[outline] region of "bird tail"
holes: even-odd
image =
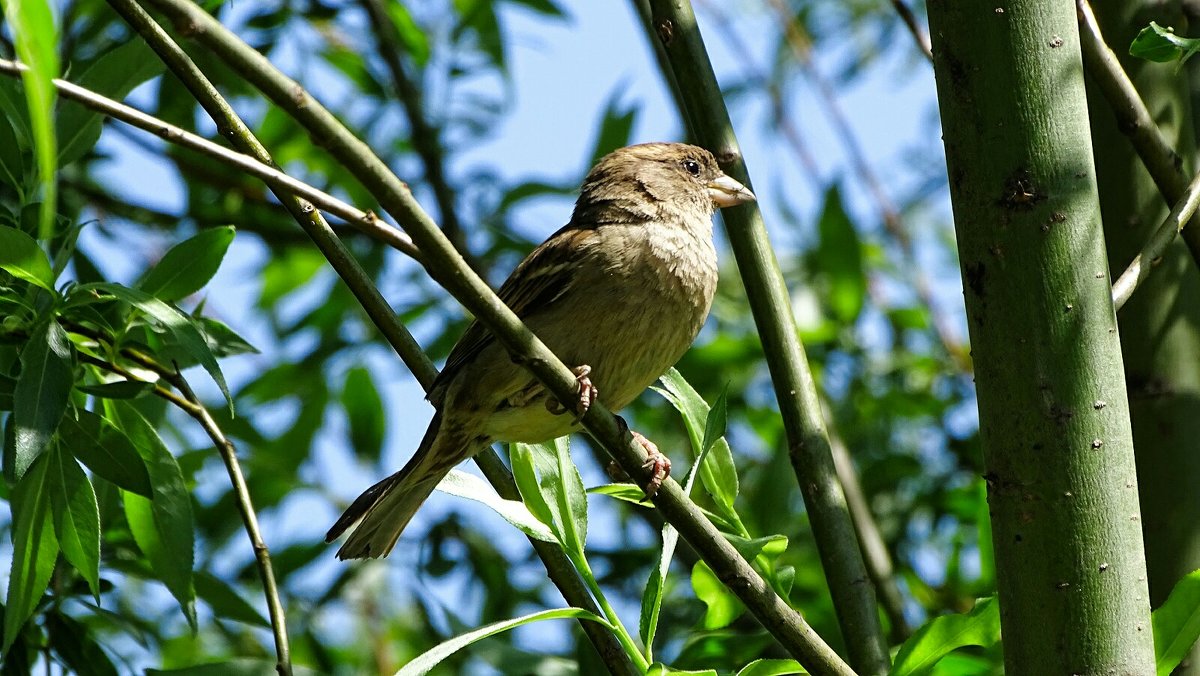
[[[463,442],[454,443],[455,448],[448,448],[447,440],[439,439],[440,413],[434,417],[416,453],[402,469],[367,489],[350,505],[327,533],[325,542],[332,542],[362,517],[361,522],[337,553],[339,559],[379,558],[388,556],[402,532],[416,512],[451,468],[467,455]]]

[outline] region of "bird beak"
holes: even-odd
[[[739,182],[723,174],[707,184],[709,197],[718,208],[730,207],[756,200],[755,195]]]

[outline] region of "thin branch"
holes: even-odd
[[[244,43],[199,7],[183,0],[151,0],[154,5],[171,16],[178,26],[210,47],[218,56],[301,123],[313,138],[344,165],[406,230],[421,249],[428,272],[483,323],[516,360],[526,367],[563,405],[572,405],[579,395],[574,374],[503,304],[488,285],[475,273],[413,197],[407,186],[388,170],[378,157],[295,82],[278,71],[266,58]],[[816,674],[851,674],[851,670],[816,634],[803,618],[771,589],[767,583],[708,520],[674,480],[668,479],[652,501],[725,583],[794,657]],[[582,420],[584,427],[630,476],[646,481],[645,452],[604,406],[594,403]]]
[[[1200,201],[1200,174],[1197,174],[1161,225],[1151,235],[1142,249],[1113,285],[1112,292],[1113,301],[1116,309],[1120,310],[1141,282],[1147,278],[1178,234],[1195,214]]]
[[[1166,140],[1152,118],[1145,104],[1114,53],[1106,44],[1095,16],[1087,0],[1076,0],[1083,62],[1086,71],[1093,79],[1108,102],[1117,120],[1117,126],[1127,136],[1167,204],[1176,205],[1183,201],[1188,188],[1188,177],[1183,170],[1183,162]],[[1194,261],[1200,266],[1200,225],[1194,216],[1189,216],[1189,220],[1168,231],[1161,228],[1151,238],[1152,242],[1169,232],[1172,238],[1180,230]],[[1189,228],[1183,229],[1183,224],[1192,224]],[[1127,292],[1132,293],[1132,285]]]
[[[139,365],[149,368],[178,390],[178,394],[158,384],[154,385],[153,393],[178,407],[199,423],[214,444],[227,469],[244,526],[252,547],[262,583],[276,649],[276,669],[280,676],[290,676],[292,672],[291,658],[286,626],[286,615],[274,573],[269,550],[263,538],[251,497],[232,442],[228,439],[177,369],[171,370],[140,352],[134,352]],[[80,352],[80,360],[119,375],[133,382],[141,381],[122,366]],[[65,325],[70,331],[113,346],[114,342],[111,337],[79,325]],[[122,351],[123,356],[130,356],[130,352]]]
[[[788,441],[789,455],[801,489],[852,664],[865,674],[882,674],[888,670],[889,660],[872,584],[866,570],[842,488],[838,480],[813,375],[796,334],[791,302],[757,205],[750,204],[722,211],[727,234],[740,270],[771,374]],[[653,30],[663,44],[686,105],[680,113],[700,143],[712,150],[728,174],[750,187],[749,178],[721,93],[691,7],[687,0],[651,0]]]
[[[962,371],[969,371],[971,367],[968,357],[945,318],[938,312],[930,283],[923,267],[917,263],[914,243],[899,211],[892,202],[878,176],[872,167],[863,148],[840,103],[834,87],[812,61],[811,42],[792,18],[785,0],[770,0],[776,11],[785,39],[804,75],[812,84],[822,101],[856,175],[876,204],[885,228],[897,242],[919,302],[929,309],[934,331],[947,354]]]
[[[360,210],[322,191],[249,156],[233,151],[136,109],[64,80],[56,79],[52,82],[60,94],[91,109],[156,135],[171,143],[194,150],[260,179],[285,195],[297,195],[342,218],[351,225],[383,243],[414,258],[419,258],[419,253],[409,237],[387,225],[372,213]],[[24,64],[0,58],[0,73],[18,78],[27,68]]]
[[[388,16],[383,0],[359,0],[367,15],[377,42],[378,51],[388,69],[395,92],[401,103],[409,123],[410,140],[425,169],[425,177],[433,192],[443,231],[476,271],[481,271],[480,262],[471,255],[461,224],[455,202],[455,194],[446,177],[443,148],[438,130],[426,119],[422,92],[407,71],[402,60],[402,48],[398,40],[395,26]]]
[[[279,198],[309,235],[350,289],[374,323],[426,390],[437,375],[436,369],[384,299],[369,277],[328,226],[319,212],[292,196],[276,192]],[[272,163],[269,154],[190,59],[141,7],[128,0],[109,0],[126,19],[142,34],[209,113],[222,131],[236,146],[253,155],[263,164]],[[542,558],[551,578],[569,603],[598,614],[599,610],[570,562],[560,548],[547,547],[535,542],[534,548]],[[635,670],[627,655],[611,633],[592,623],[582,622],[584,630],[611,671],[622,676],[636,674]],[[480,467],[491,477],[498,493],[509,499],[520,499],[514,480],[494,453],[492,458],[480,458]]]
[[[923,56],[932,64],[933,59],[930,38],[921,27],[920,23],[912,11],[903,0],[890,0],[893,7],[905,25]]]
[[[793,468],[802,491],[829,588],[854,667],[865,674],[882,674],[888,670],[888,653],[869,576],[835,467],[814,377],[798,339],[792,316],[792,306],[760,213],[753,203],[722,211],[727,234],[742,277],[767,360],[784,425]],[[684,95],[685,109],[679,111],[697,138],[714,153],[727,173],[749,187],[749,178],[715,74],[689,1],[652,0],[653,24]]]

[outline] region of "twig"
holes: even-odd
[[[930,40],[912,11],[903,0],[891,0],[891,3],[913,38],[919,50],[926,59],[932,64],[933,58]]]
[[[422,252],[429,273],[486,325],[501,344],[565,405],[578,399],[577,382],[573,373],[537,339],[469,266],[437,226],[414,199],[406,185],[391,173],[375,154],[294,82],[197,6],[183,0],[151,0],[155,5],[170,15],[182,29],[203,41],[225,62],[293,116],[378,199],[385,209],[408,231]],[[668,478],[653,502],[730,588],[794,657],[816,674],[851,674],[850,669],[815,633],[795,610],[788,606],[683,493],[678,483]],[[649,478],[643,465],[645,452],[604,406],[595,403],[581,421],[586,429],[632,478]]]
[[[1153,120],[1145,104],[1114,53],[1106,44],[1095,16],[1087,0],[1076,0],[1083,64],[1088,73],[1095,81],[1115,115],[1118,127],[1128,138],[1168,205],[1177,205],[1182,201],[1188,188],[1188,176],[1184,173],[1182,160],[1170,146]],[[1171,238],[1180,230],[1194,261],[1200,266],[1200,225],[1189,215],[1191,227],[1184,229],[1182,224],[1169,230]],[[1167,232],[1161,229],[1152,236],[1152,242]]]
[[[426,390],[437,375],[436,369],[381,295],[370,278],[329,228],[320,213],[304,205],[294,197],[278,195],[345,282],[374,323]],[[190,59],[142,9],[130,0],[110,0],[136,29],[145,36],[171,69],[177,74],[218,125],[235,145],[252,154],[265,165],[271,162],[269,154]],[[569,604],[600,613],[571,564],[561,550],[535,545],[551,576]],[[633,666],[611,633],[583,622],[585,631],[612,672],[623,675],[636,673]],[[510,474],[507,482],[492,482],[499,494],[509,499],[520,499]],[[497,457],[490,466],[494,476],[502,465]],[[487,469],[488,460],[482,460],[480,465]]]
[[[1112,292],[1113,301],[1116,309],[1120,310],[1141,282],[1148,277],[1152,268],[1156,266],[1171,243],[1192,217],[1200,204],[1200,174],[1197,174],[1161,225],[1151,235],[1142,249],[1113,285]]]
[[[929,280],[922,267],[916,261],[915,247],[899,211],[892,202],[879,178],[871,166],[854,130],[841,106],[835,89],[816,66],[811,57],[811,42],[792,20],[784,0],[770,0],[776,10],[783,33],[801,70],[813,85],[824,104],[830,120],[837,132],[853,170],[876,204],[885,228],[898,244],[917,297],[921,304],[929,309],[934,331],[947,354],[962,371],[970,371],[968,355],[954,337],[954,332],[937,308]]]
[[[150,369],[179,391],[179,395],[158,384],[154,385],[153,393],[177,406],[200,424],[214,444],[225,465],[233,487],[236,500],[247,535],[250,540],[264,590],[277,656],[276,669],[280,676],[291,676],[292,669],[284,608],[274,573],[269,550],[263,538],[251,497],[232,442],[225,436],[219,426],[196,396],[177,368],[169,369],[141,352],[121,350],[122,355],[134,358],[139,365]],[[140,380],[121,366],[80,352],[80,360],[120,375],[130,381]],[[77,324],[64,323],[65,327],[72,332],[112,346],[114,342],[111,337]]]
[[[456,208],[454,191],[447,181],[444,160],[444,152],[438,130],[426,119],[422,93],[407,71],[401,57],[402,49],[398,43],[395,26],[389,18],[383,0],[359,0],[367,15],[377,42],[378,51],[389,71],[395,92],[401,103],[409,123],[410,140],[425,169],[425,177],[434,194],[443,231],[474,269],[482,271],[480,263],[470,252]]]
[[[143,112],[61,79],[52,81],[62,97],[78,102],[91,109],[156,135],[171,143],[197,151],[262,180],[274,189],[309,200],[314,205],[335,214],[357,229],[388,245],[414,258],[419,258],[419,252],[408,237],[394,228],[386,225],[372,213],[365,212],[251,157],[228,149]],[[28,67],[23,64],[0,58],[0,72],[16,78]]]
[[[889,666],[887,647],[879,620],[874,591],[867,573],[841,485],[837,478],[816,385],[796,332],[788,292],[757,207],[751,204],[722,211],[726,231],[740,270],[766,356],[787,436],[791,461],[803,494],[819,552],[854,668],[867,674],[885,674]],[[685,0],[651,0],[653,28],[665,48],[687,107],[680,112],[699,141],[713,151],[726,172],[750,188],[749,179],[716,78],[689,2]]]

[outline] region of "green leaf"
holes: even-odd
[[[644,493],[640,487],[630,483],[616,483],[612,484],[606,484],[590,488],[586,491],[590,494],[602,495],[614,498],[647,509],[653,508],[653,504],[646,502]]]
[[[509,454],[514,478],[523,501],[529,511],[539,521],[549,527],[555,523],[549,504],[540,489],[538,477],[535,467],[534,450],[529,444],[509,444]]]
[[[715,499],[718,510],[724,518],[733,523],[741,523],[733,507],[739,488],[736,469],[729,444],[722,437],[713,443],[707,456],[700,466],[700,477],[707,492]],[[671,368],[659,379],[663,387],[654,389],[662,394],[683,417],[696,457],[701,457],[704,448],[705,430],[711,409],[708,405],[675,368]]]
[[[262,676],[276,673],[276,662],[272,660],[256,658],[240,658],[222,662],[196,665],[172,669],[148,669],[144,672],[146,676]],[[305,667],[293,666],[293,676],[316,676],[319,672]]]
[[[17,379],[6,375],[0,374],[0,411],[11,411],[14,407],[14,396]]]
[[[827,283],[827,301],[837,320],[844,324],[850,324],[857,318],[864,304],[867,287],[862,248],[855,228],[846,211],[836,184],[826,192],[823,210],[818,222],[819,242],[816,252],[820,273]]]
[[[153,391],[156,383],[134,380],[121,380],[95,385],[77,385],[76,389],[81,392],[102,398],[113,399],[135,399]]]
[[[725,627],[744,612],[745,608],[741,601],[720,581],[708,565],[701,561],[692,568],[691,582],[696,595],[707,607],[702,623],[703,628],[709,630]]]
[[[436,488],[445,493],[478,502],[490,508],[511,524],[529,536],[542,541],[558,543],[558,540],[548,526],[536,518],[526,505],[521,502],[502,498],[484,481],[477,477],[452,468]]]
[[[1000,639],[1000,626],[998,604],[995,596],[979,600],[969,613],[944,615],[932,619],[914,633],[901,647],[897,654],[890,676],[905,676],[923,673],[931,668],[945,655],[958,648],[968,646],[991,646]]]
[[[641,601],[639,620],[639,637],[645,647],[647,661],[653,660],[653,644],[656,634],[665,587],[666,578],[679,538],[678,530],[667,523],[662,530],[662,546],[657,565],[650,573]]]
[[[134,88],[163,71],[164,65],[143,40],[137,37],[99,57],[80,75],[76,84],[117,101],[123,101]],[[83,157],[97,142],[101,132],[104,116],[74,102],[64,101],[56,121],[56,126],[60,144],[59,161],[62,165],[67,165]]]
[[[48,257],[33,238],[21,231],[7,226],[0,226],[0,268],[16,277],[53,292],[54,275]]]
[[[5,3],[6,17],[11,29],[18,58],[30,68],[22,74],[42,192],[38,232],[38,239],[49,240],[52,234],[56,212],[56,197],[57,149],[52,120],[56,91],[52,81],[60,74],[60,65],[57,53],[58,45],[58,31],[49,3],[44,0],[9,0]]]
[[[407,53],[417,67],[421,67],[427,62],[430,54],[430,47],[426,31],[415,22],[404,3],[400,2],[387,2],[385,6],[386,12],[396,30],[397,34]]]
[[[235,235],[234,227],[227,226],[203,230],[196,235],[170,248],[162,258],[142,278],[137,285],[139,289],[161,300],[170,302],[184,299],[203,288],[217,271]]]
[[[7,652],[36,607],[48,585],[59,551],[58,543],[55,536],[47,478],[48,459],[44,454],[29,469],[12,490],[11,503],[13,514],[12,539],[14,548],[4,618],[4,635],[0,652]]]
[[[395,676],[423,676],[452,654],[478,641],[495,635],[516,627],[538,621],[553,619],[582,619],[597,622],[611,629],[613,628],[606,620],[588,611],[576,608],[564,608],[542,611],[490,624],[446,641],[418,656],[396,672]]]
[[[64,557],[86,580],[93,594],[99,603],[99,591],[100,524],[97,498],[91,483],[74,458],[61,446],[48,453],[47,484],[52,510],[55,533]]]
[[[587,512],[586,491],[575,465],[571,462],[569,450],[569,437],[561,437],[551,442],[530,445],[515,444],[519,446],[526,446],[537,476],[537,485],[550,519],[549,525],[560,543],[572,554],[583,555],[587,532]],[[535,516],[543,507],[539,504],[529,508]],[[523,489],[522,482],[518,481],[518,489]]]
[[[146,464],[138,450],[126,434],[107,420],[90,411],[81,409],[73,416],[65,416],[60,432],[60,438],[65,447],[95,474],[126,490],[148,498],[153,497],[153,490]]]
[[[45,623],[49,636],[50,646],[61,659],[65,666],[80,676],[117,676],[117,670],[108,656],[89,634],[88,627],[70,617],[58,612],[47,613]]]
[[[1148,27],[1142,29],[1132,42],[1129,49],[1130,55],[1147,60],[1157,62],[1167,62],[1178,59],[1181,63],[1200,50],[1200,39],[1187,38],[1176,35],[1173,28],[1169,27],[1165,28],[1152,21]]]
[[[270,628],[270,623],[234,589],[223,581],[208,573],[201,571],[195,574],[193,579],[196,595],[211,607],[214,613],[219,617],[236,621],[255,626]]]
[[[758,659],[748,664],[737,672],[736,676],[774,676],[807,675],[808,673],[796,660],[788,659]]]
[[[193,317],[215,356],[220,357],[232,356],[242,354],[258,354],[260,351],[222,322],[208,317]]]
[[[7,115],[0,115],[0,181],[8,184],[19,194],[23,195],[25,188],[25,173],[24,162],[20,145],[12,122]]]
[[[638,111],[636,106],[625,107],[620,104],[620,99],[628,89],[622,84],[614,90],[606,103],[596,140],[593,145],[592,157],[589,166],[594,165],[600,158],[618,148],[628,145],[636,119]]]
[[[216,382],[229,405],[231,412],[233,408],[233,402],[223,375],[209,346],[197,328],[193,320],[178,310],[162,301],[147,294],[143,291],[109,283],[92,283],[77,286],[73,289],[72,296],[93,293],[107,294],[136,307],[171,333],[189,355],[195,358]]]
[[[1152,617],[1156,658],[1156,669],[1159,676],[1168,676],[1187,655],[1200,636],[1200,569],[1183,577],[1174,587],[1163,605],[1153,612]]]
[[[676,669],[661,663],[656,663],[651,665],[646,672],[646,676],[718,676],[718,672],[714,669],[684,670]]]
[[[112,401],[121,429],[126,432],[145,462],[153,492],[152,500],[128,491],[124,495],[125,513],[136,543],[150,562],[155,574],[178,601],[191,627],[196,628],[193,576],[194,554],[194,530],[190,496],[177,463],[151,425],[129,403]]]
[[[351,446],[358,457],[367,460],[376,461],[380,458],[386,429],[386,420],[383,401],[368,370],[363,367],[354,367],[347,372],[342,392],[341,400],[348,420]]]
[[[10,476],[19,479],[37,456],[47,447],[65,412],[73,382],[72,348],[60,326],[52,320],[41,324],[30,337],[21,354],[21,371],[14,391],[15,457]]]

